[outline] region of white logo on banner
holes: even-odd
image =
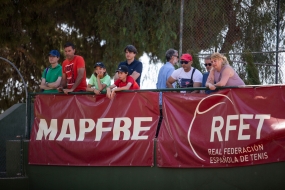
[[[265,120],[270,119],[270,114],[239,114],[237,115],[227,115],[226,120],[226,122],[222,116],[214,116],[212,119],[211,129],[210,142],[214,142],[216,137],[219,142],[225,141],[229,141],[230,139],[230,133],[233,131],[237,131],[238,135],[236,140],[240,141],[245,140],[250,140],[255,137],[255,139],[260,139],[261,137],[261,133],[263,125]],[[215,108],[215,107],[225,103],[227,102],[220,102],[212,106],[206,110],[202,112],[199,111],[200,104],[205,100],[208,98],[216,96],[220,96],[224,97],[230,101],[237,113],[239,112],[233,102],[228,96],[221,94],[214,94],[206,97],[201,100],[196,107],[193,119],[190,124],[187,135],[189,145],[196,157],[203,161],[206,161],[198,155],[193,146],[191,142],[191,130],[194,122],[196,118],[197,114],[202,114],[206,113]],[[254,127],[256,127],[256,135],[254,135],[244,134],[244,131],[251,129],[249,124],[244,121],[249,119],[252,120],[258,120],[258,124]],[[239,125],[231,125],[231,121],[234,121],[232,120],[237,120],[239,121]],[[222,130],[224,126],[225,127],[225,131],[222,135]]]
[[[200,157],[195,150],[191,142],[190,134],[191,132],[192,126],[195,120],[197,114],[203,114],[208,112],[217,106],[221,104],[223,104],[226,102],[220,102],[214,105],[208,109],[202,112],[199,111],[199,107],[202,102],[208,98],[215,96],[222,96],[228,99],[233,105],[234,106],[233,102],[231,100],[228,96],[221,94],[212,94],[214,95],[210,95],[202,99],[198,104],[195,110],[194,116],[193,119],[190,124],[187,135],[188,137],[188,142],[193,152],[200,160],[205,161],[205,160]]]

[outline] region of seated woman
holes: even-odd
[[[219,53],[215,53],[211,55],[212,68],[210,72],[206,83],[206,87],[209,87],[210,90],[215,90],[217,86],[236,86],[245,85],[245,83],[243,81],[229,64],[226,57]]]

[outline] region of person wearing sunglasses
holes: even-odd
[[[168,49],[170,50],[167,50],[165,55],[167,63],[160,68],[158,76],[156,85],[157,89],[163,89],[167,88],[166,84],[167,80],[171,75],[175,69],[174,65],[178,62],[178,51],[173,49]],[[162,105],[162,93],[160,92],[159,100],[159,104]],[[171,88],[175,88],[175,84],[174,82]]]
[[[204,61],[204,65],[207,71],[208,72],[203,73],[202,86],[202,87],[206,87],[206,82],[209,75],[211,68],[212,70],[211,55],[209,55],[205,57]],[[211,94],[209,93],[214,92],[210,90],[206,90],[201,93]]]
[[[245,85],[244,81],[240,78],[233,68],[230,66],[226,57],[219,53],[215,53],[211,55],[212,68],[209,75],[207,80],[206,85],[210,90],[214,90],[219,86],[238,86]]]
[[[167,86],[168,88],[172,88],[172,84],[176,81],[178,81],[178,84],[180,88],[186,88],[197,87],[201,87],[202,81],[202,73],[198,70],[196,68],[192,67],[193,59],[191,55],[189,54],[182,54],[180,63],[182,67],[174,71],[168,79],[167,82]],[[191,92],[194,93],[199,93],[199,90],[195,90]]]

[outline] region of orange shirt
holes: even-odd
[[[85,68],[85,62],[82,56],[75,55],[72,61],[66,59],[62,64],[62,73],[65,74],[66,74],[67,82],[67,88],[70,89],[71,89],[75,82],[78,75],[78,69],[83,68]],[[84,75],[81,82],[74,91],[86,91],[87,84],[86,81],[86,69],[84,72]]]

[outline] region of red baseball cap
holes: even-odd
[[[181,59],[181,60],[188,61],[192,61],[193,60],[191,55],[189,54],[182,54]]]

